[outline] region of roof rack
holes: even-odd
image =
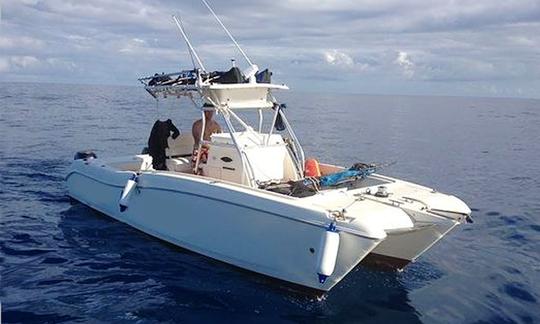
[[[198,92],[198,88],[196,85],[197,78],[197,70],[185,70],[183,71],[165,74],[155,74],[151,76],[137,79],[145,86],[145,90],[156,99],[160,97],[167,98],[167,96],[190,96],[194,92]]]
[[[195,70],[186,70],[179,72],[164,74],[155,74],[151,76],[138,79],[145,86],[145,90],[151,94],[155,99],[171,97],[176,97],[187,96],[192,97],[193,93],[200,95],[204,101],[217,107],[233,109],[262,108],[272,108],[276,102],[271,94],[271,90],[281,89],[285,90],[289,89],[286,85],[282,85],[267,83],[246,82],[243,77],[233,82],[228,81],[222,83],[220,77],[227,73],[217,71],[208,73],[204,73],[197,69]]]

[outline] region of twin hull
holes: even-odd
[[[76,160],[67,178],[69,193],[71,197],[99,211],[149,234],[176,245],[239,267],[319,290],[329,290],[382,241],[386,235],[382,232],[365,235],[365,229],[350,225],[348,230],[340,231],[339,250],[334,271],[322,285],[319,281],[317,270],[317,261],[321,237],[331,221],[323,210],[298,204],[298,200],[277,194],[255,191],[190,175],[183,176],[166,172],[146,172],[139,175],[137,187],[130,198],[128,208],[121,213],[118,202],[126,183],[135,173],[128,171],[119,171],[104,165]]]
[[[392,194],[383,198],[369,192],[377,189],[377,183],[359,189],[322,191],[313,196],[301,199],[204,177],[176,172],[145,171],[138,173],[120,170],[99,159],[74,160],[67,182],[70,196],[99,211],[149,234],[171,243],[230,264],[297,284],[320,290],[329,290],[369,254],[383,256],[384,261],[400,268],[417,258],[467,217],[471,210],[456,197],[439,193],[425,187],[379,175],[373,175],[373,180],[388,187]],[[342,217],[337,223],[339,238],[335,268],[323,284],[319,280],[323,238],[334,219],[329,215],[337,211]],[[120,202],[124,187],[136,175],[138,180],[129,198],[127,209],[121,211]],[[128,170],[141,170],[140,162],[132,163],[142,159],[144,166],[147,156],[138,156],[127,160]]]

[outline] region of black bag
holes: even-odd
[[[267,69],[257,73],[255,76],[256,76],[256,82],[259,83],[271,83],[271,80],[272,72],[271,72]]]
[[[232,67],[229,71],[225,72],[219,72],[218,77],[212,82],[223,84],[227,84],[244,83],[245,79],[238,67]]]

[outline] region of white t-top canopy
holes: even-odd
[[[264,83],[242,83],[238,84],[216,84],[204,85],[201,87],[202,97],[215,106],[222,107],[226,107],[230,109],[268,108],[272,108],[274,105],[271,94],[271,89],[281,89],[285,90],[290,89],[285,85],[280,85]]]
[[[184,72],[156,75],[150,77],[138,79],[145,85],[145,89],[156,99],[171,97],[189,96],[191,97],[195,94],[199,95],[204,102],[220,108],[238,109],[271,108],[275,105],[271,90],[288,90],[289,88],[283,84],[282,85],[267,83],[248,82],[232,83],[220,83],[207,76],[203,76],[195,71],[182,71]]]

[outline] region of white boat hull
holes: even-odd
[[[370,177],[374,184],[355,189],[330,189],[305,198],[297,198],[216,179],[178,172],[156,171],[149,169],[148,156],[140,156],[108,160],[94,159],[74,161],[67,180],[70,196],[101,212],[151,235],[176,245],[242,268],[300,285],[324,291],[329,290],[347,275],[356,265],[370,254],[398,260],[401,267],[417,258],[461,222],[471,212],[466,205],[455,197],[435,192],[428,188],[378,175]],[[336,225],[335,231],[339,233],[336,252],[320,245],[331,224]],[[372,193],[383,182],[393,197],[378,197]],[[334,269],[328,277],[321,281],[320,269]]]
[[[387,257],[385,259],[398,268],[402,268],[407,264],[414,261],[438,242],[454,228],[469,218],[471,212],[468,206],[456,197],[437,192],[432,189],[414,184],[385,177],[380,175],[379,177],[391,180],[395,183],[387,185],[394,195],[392,202],[395,207],[403,210],[410,216],[414,223],[414,227],[410,229],[387,230],[387,238],[373,250],[372,254]],[[377,198],[378,201],[387,202]]]
[[[132,196],[127,209],[121,213],[118,203],[125,183],[132,176],[132,172],[115,171],[110,168],[74,162],[75,168],[66,179],[71,197],[99,211],[151,235],[176,245],[239,267],[297,284],[324,291],[331,289],[337,283],[370,252],[381,242],[382,238],[362,236],[345,231],[340,232],[341,241],[334,272],[322,285],[317,276],[317,250],[328,221],[323,213],[313,209],[286,204],[274,195],[249,195],[226,184],[190,176],[181,177],[163,172],[149,172],[139,176],[136,191]]]
[[[422,228],[418,228],[411,231],[395,232],[390,232],[385,240],[372,251],[372,254],[380,255],[395,259],[394,261],[398,268],[401,268],[408,263],[416,260],[421,255],[430,248],[442,238],[450,231],[460,223],[456,221],[449,221],[443,225],[427,225]]]

